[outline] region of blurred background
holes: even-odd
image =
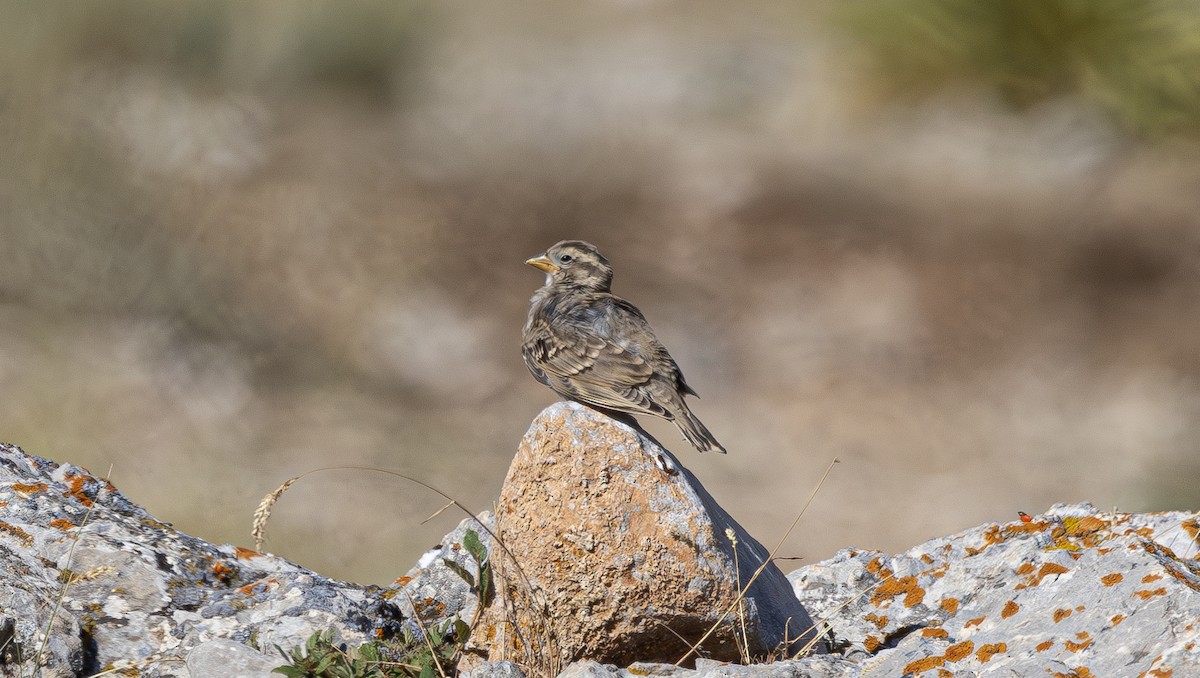
[[[490,509],[523,431],[554,395],[527,375],[518,348],[530,296],[544,277],[521,262],[564,237],[592,240],[616,266],[615,291],[641,306],[702,397],[693,407],[729,450],[728,456],[695,454],[669,423],[644,422],[764,544],[776,543],[832,458],[841,460],[782,552],[811,564],[846,546],[900,551],[930,537],[1076,500],[1133,511],[1198,508],[1200,485],[1200,5],[1164,0],[756,2],[617,0],[576,3],[115,1],[3,3],[0,21],[0,439],[104,475],[158,518],[208,540],[247,545],[254,506],[284,479],[317,467],[362,463],[423,478],[476,510]],[[462,517],[451,510],[422,525],[444,502],[421,488],[381,474],[341,471],[304,479],[276,505],[265,548],[334,577],[386,584],[403,573]]]

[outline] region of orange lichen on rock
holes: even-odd
[[[949,662],[956,662],[968,656],[974,651],[975,647],[973,641],[967,640],[950,646],[944,654],[945,660]]]
[[[1142,578],[1142,583],[1150,583],[1159,580],[1163,578],[1161,574],[1153,573],[1147,575]]]
[[[1123,575],[1119,573],[1112,573],[1101,577],[1101,581],[1104,586],[1109,587],[1121,582],[1123,579]]]
[[[907,607],[912,607],[922,602],[925,595],[925,590],[919,586],[915,577],[911,576],[904,576],[883,581],[876,589],[871,597],[871,602],[877,605],[901,595],[905,595],[903,604]]]
[[[1072,614],[1072,610],[1060,608],[1055,610],[1053,614],[1053,621],[1057,623],[1068,617]]]
[[[922,636],[930,638],[945,638],[949,636],[945,629],[937,627],[927,627],[921,630]]]
[[[1007,652],[1007,646],[1003,641],[998,643],[984,644],[976,651],[976,659],[981,663],[987,663],[994,655]]]
[[[1153,597],[1166,594],[1166,590],[1165,587],[1161,587],[1151,590],[1141,590],[1135,591],[1133,595],[1136,595],[1144,600],[1148,600]]]
[[[1054,645],[1053,641],[1046,640],[1034,647],[1037,652],[1042,652],[1049,649]]]
[[[974,650],[974,643],[968,640],[949,646],[943,655],[927,657],[913,661],[906,665],[903,670],[904,675],[917,674],[942,666],[948,662],[956,662],[970,655]]]
[[[1111,624],[1114,626],[1118,625],[1126,619],[1126,615],[1122,614],[1118,614],[1113,616],[1110,620]]]
[[[1079,652],[1088,647],[1092,642],[1090,635],[1086,632],[1081,632],[1077,634],[1078,642],[1070,641],[1069,640],[1064,643],[1066,649],[1072,652]]]
[[[918,674],[944,665],[945,659],[941,656],[933,656],[912,661],[905,666],[902,673],[906,675],[913,674]]]
[[[275,588],[279,586],[279,581],[274,576],[269,578],[247,584],[237,589],[238,592],[247,596],[251,596]]]
[[[83,490],[87,482],[93,478],[89,476],[78,474],[74,475],[68,475],[64,479],[70,489],[63,495],[73,497],[85,506],[91,506],[93,502],[86,494]]]
[[[233,579],[237,573],[238,569],[236,566],[232,566],[223,561],[217,561],[210,568],[211,573],[221,582],[228,585]]]
[[[413,607],[415,612],[422,618],[431,617],[439,617],[444,615],[446,607],[445,603],[432,597],[427,597],[418,601],[413,601]]]
[[[882,629],[888,624],[888,617],[885,615],[877,615],[873,613],[869,613],[863,618],[867,621],[871,622],[879,628]]]
[[[942,600],[939,605],[942,609],[951,614],[957,612],[959,606],[959,602],[957,598],[950,597]]]
[[[968,628],[978,626],[984,621],[986,620],[986,616],[982,616],[967,621],[964,625],[964,628]]]
[[[866,651],[873,654],[882,647],[882,639],[872,635],[867,635],[863,643]]]
[[[34,542],[33,537],[22,529],[4,522],[0,522],[0,532],[7,534],[17,539],[23,546],[28,547],[32,546]]]
[[[1068,535],[1072,537],[1081,537],[1091,535],[1101,530],[1108,528],[1110,523],[1094,516],[1084,516],[1086,517],[1074,518],[1068,517],[1063,520],[1063,525]]]
[[[1036,575],[1031,582],[1031,586],[1038,586],[1046,576],[1064,574],[1070,570],[1066,567],[1056,563],[1048,563],[1042,564]]]
[[[25,484],[21,483],[14,483],[9,487],[16,492],[25,495],[40,493],[45,491],[48,489],[48,485],[44,483]]]
[[[1034,574],[1033,570],[1033,566],[1028,563],[1023,564],[1017,571],[1018,574],[1027,575],[1024,581],[1017,584],[1014,588],[1018,590],[1030,587],[1039,586],[1047,576],[1062,574],[1068,572],[1068,568],[1057,563],[1047,562],[1041,565]],[[1076,556],[1073,552],[1071,555]]]
[[[984,532],[983,537],[984,539],[989,545],[1002,543],[1006,540],[999,525],[993,525]]]
[[[258,551],[240,546],[235,546],[235,557],[239,559],[247,559],[263,555]]]
[[[1032,521],[1027,523],[1023,522],[1019,522],[1010,524],[1005,527],[1004,532],[1005,536],[1010,536],[1022,534],[1030,534],[1040,532],[1053,524],[1047,521]]]
[[[927,575],[937,579],[943,578],[949,568],[949,563],[942,563],[942,564],[928,569],[921,572],[922,575]]]
[[[65,530],[77,527],[77,525],[68,519],[62,518],[58,518],[50,521],[50,526],[61,530]]]
[[[881,558],[877,556],[868,562],[865,567],[866,567],[867,571],[875,575],[884,577],[892,575],[891,571],[883,566]]]
[[[1182,529],[1191,537],[1193,541],[1200,545],[1200,519],[1192,518],[1181,522]]]
[[[1001,612],[1001,617],[1006,619],[1016,614],[1020,609],[1020,605],[1009,599],[1005,604]]]
[[[1137,678],[1145,678],[1149,677],[1158,678],[1170,678],[1173,673],[1172,669],[1159,667],[1144,671],[1139,674]],[[1152,667],[1157,664],[1163,659],[1163,655],[1159,655],[1150,662]]]

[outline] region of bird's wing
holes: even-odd
[[[623,300],[609,297],[572,315],[536,322],[527,334],[523,347],[525,360],[539,380],[563,394],[594,405],[631,413],[670,416],[661,404],[652,399],[647,386],[654,375],[658,345],[640,312]]]
[[[549,376],[578,380],[596,384],[623,387],[639,386],[647,382],[653,373],[653,365],[644,357],[623,347],[609,338],[599,336],[587,330],[567,323],[545,323],[536,334],[526,341],[524,346],[527,357],[543,372]]]

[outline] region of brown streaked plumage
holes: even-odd
[[[633,414],[650,414],[674,422],[689,442],[700,451],[714,450],[725,454],[725,450],[688,407],[683,396],[697,394],[687,384],[677,364],[657,338],[643,315],[633,304],[610,293],[613,272],[610,264],[592,244],[570,239],[556,244],[544,253],[525,262],[547,273],[546,285],[535,292],[523,336],[522,350],[527,366],[535,378],[562,396],[596,407]]]

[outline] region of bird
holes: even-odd
[[[727,452],[689,408],[683,397],[697,394],[686,382],[679,366],[656,336],[642,312],[628,301],[611,293],[613,267],[594,245],[580,240],[563,240],[525,263],[546,273],[546,284],[535,292],[523,332],[522,353],[528,369],[537,380],[563,397],[605,410],[660,417],[673,422],[697,451]]]

